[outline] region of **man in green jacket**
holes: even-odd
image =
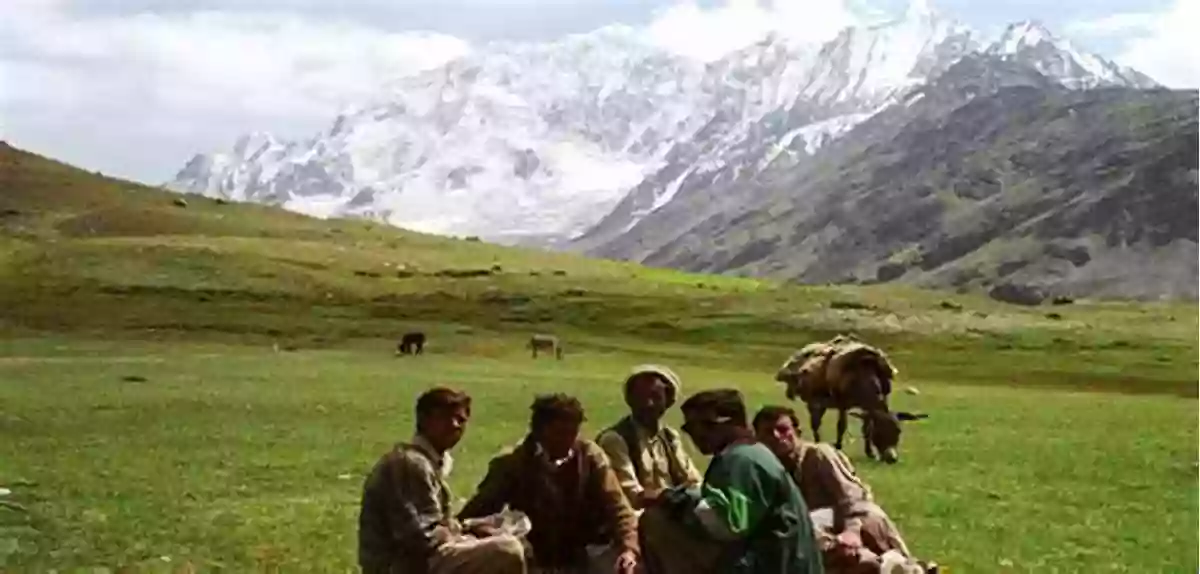
[[[699,489],[670,489],[640,519],[643,561],[649,574],[682,574],[696,572],[719,574],[824,574],[808,510],[798,489],[785,468],[771,450],[757,442],[749,426],[742,394],[735,389],[716,389],[697,393],[680,405],[686,421],[681,430],[689,435],[701,453],[713,457]]]

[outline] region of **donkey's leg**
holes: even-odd
[[[820,436],[819,431],[824,413],[826,409],[824,405],[817,401],[806,404],[810,415],[810,428],[812,429],[814,442],[820,442]]]
[[[837,434],[837,438],[834,446],[839,450],[842,450],[844,437],[847,429],[848,421],[847,413],[846,409],[838,407]]]
[[[865,454],[870,459],[875,459],[876,457],[873,447],[872,432],[873,434],[873,421],[868,412],[862,419],[862,432]]]

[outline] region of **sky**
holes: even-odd
[[[753,41],[772,29],[811,39],[828,38],[852,22],[900,14],[911,0],[327,0],[1,0],[0,5],[0,137],[9,143],[96,171],[154,184],[167,182],[195,153],[228,150],[242,133],[264,130],[285,138],[306,137],[327,127],[342,107],[369,96],[384,80],[439,65],[491,40],[544,41],[617,23],[641,28],[653,42],[680,54],[705,59]],[[1085,48],[1139,70],[1170,87],[1200,88],[1200,46],[1189,26],[1200,20],[1200,0],[917,0],[931,2],[935,9],[986,33],[997,34],[1007,23],[1033,18]]]

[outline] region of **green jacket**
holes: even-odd
[[[806,505],[792,478],[777,458],[767,447],[752,441],[742,441],[733,444],[713,458],[705,475],[694,516],[711,536],[728,544],[721,565],[716,571],[731,574],[823,574],[823,566]]]

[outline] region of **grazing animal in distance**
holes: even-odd
[[[552,335],[536,334],[530,338],[528,345],[532,352],[532,357],[536,360],[539,350],[548,350],[553,351],[555,357],[560,361],[563,357],[563,348],[558,338]]]
[[[819,431],[824,413],[830,408],[838,410],[836,448],[841,450],[848,423],[847,414],[852,409],[862,410],[853,415],[861,419],[865,451],[868,457],[875,458],[875,452],[887,463],[897,463],[901,422],[928,418],[924,415],[890,412],[888,400],[897,371],[882,351],[850,336],[840,335],[827,342],[809,344],[792,355],[777,372],[775,380],[786,384],[786,396],[792,400],[798,398],[805,404],[810,416],[810,425],[816,442],[821,440]]]
[[[423,348],[427,338],[423,332],[410,332],[404,334],[400,342],[397,347],[397,355],[410,355],[414,354],[418,355],[423,354]]]

